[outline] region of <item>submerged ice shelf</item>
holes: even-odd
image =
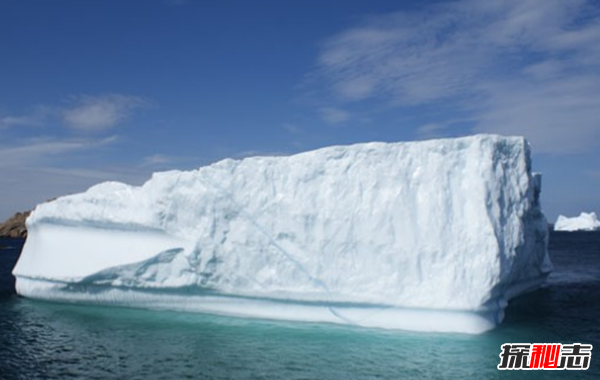
[[[541,178],[531,172],[529,145],[523,138],[482,135],[463,138],[404,143],[374,143],[331,147],[287,157],[254,157],[238,161],[227,159],[194,171],[157,173],[140,188],[113,182],[96,185],[84,193],[63,197],[37,207],[27,221],[29,236],[14,272],[18,294],[33,298],[205,312],[252,317],[354,324],[362,326],[434,331],[482,332],[500,323],[508,300],[541,284],[552,268],[547,254],[547,225],[539,204]]]

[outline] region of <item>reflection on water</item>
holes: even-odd
[[[520,298],[510,305],[505,323],[494,331],[478,336],[450,334],[391,332],[334,325],[261,321],[204,315],[50,303],[27,300],[10,293],[6,274],[12,267],[8,255],[1,254],[2,290],[0,300],[0,378],[121,378],[144,379],[184,378],[235,379],[317,379],[478,378],[491,379],[511,377],[532,379],[556,376],[575,378],[598,378],[600,374],[600,361],[594,351],[600,348],[600,325],[597,321],[600,311],[600,234],[588,242],[598,248],[589,250],[569,241],[568,250],[553,244],[553,257],[558,275],[547,288]],[[506,342],[579,342],[595,344],[589,371],[552,373],[543,371],[500,372],[495,368],[499,362],[500,345]],[[562,281],[560,276],[577,279],[577,273],[586,273],[585,281]]]
[[[2,346],[9,347],[7,365],[14,374],[25,365],[29,374],[46,374],[52,377],[63,377],[69,375],[108,377],[121,376],[145,378],[183,377],[244,378],[395,378],[400,374],[415,378],[426,378],[456,366],[463,375],[474,375],[480,371],[494,374],[499,345],[493,337],[452,336],[435,334],[391,333],[383,331],[347,328],[336,326],[258,321],[193,314],[54,304],[18,299],[11,302],[2,314],[10,313],[11,324],[0,322],[3,333]]]

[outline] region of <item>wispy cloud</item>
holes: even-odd
[[[439,123],[429,123],[422,125],[417,128],[417,133],[421,138],[425,139],[442,137],[446,136],[446,132],[447,126],[443,124]]]
[[[85,95],[74,98],[74,105],[62,112],[63,121],[68,126],[74,129],[82,131],[100,131],[109,129],[124,121],[134,110],[145,105],[146,101],[139,97],[119,94],[112,94],[101,96],[93,96]]]
[[[2,134],[0,141],[0,185],[4,201],[0,206],[0,219],[14,212],[30,208],[36,203],[57,196],[75,192],[79,192],[100,181],[119,180],[131,183],[140,183],[154,169],[159,166],[156,156],[154,166],[145,166],[134,160],[116,165],[104,154],[111,150],[113,154],[120,137],[110,135],[111,129],[123,123],[139,108],[148,105],[147,101],[139,97],[120,94],[109,94],[100,96],[84,95],[71,97],[65,105],[49,104],[33,107],[29,113],[20,114],[3,111],[0,115],[0,130]],[[103,132],[92,137],[83,138],[82,132]],[[36,136],[27,138],[23,136]]]
[[[407,107],[437,104],[454,107],[473,118],[474,131],[525,135],[531,139],[537,151],[560,153],[582,152],[600,146],[600,48],[600,11],[597,4],[584,0],[506,0],[499,2],[487,2],[476,0],[463,0],[427,7],[421,11],[397,13],[372,17],[360,25],[340,33],[325,42],[319,57],[317,77],[324,79],[339,104],[378,100],[396,107]]]
[[[158,153],[159,154],[154,154],[143,158],[142,163],[143,166],[151,166],[149,167],[157,166],[161,166],[167,164],[169,164],[175,161],[175,158],[172,157],[167,155]]]
[[[332,107],[323,107],[319,109],[319,113],[322,119],[329,124],[335,125],[336,124],[340,124],[345,122],[349,119],[350,115],[349,113],[341,109]]]
[[[89,138],[85,139],[73,138],[41,137],[10,141],[10,144],[0,143],[0,186],[4,202],[0,203],[0,220],[17,211],[21,211],[32,208],[35,204],[54,197],[71,193],[83,191],[88,187],[101,181],[114,180],[119,180],[131,183],[139,183],[150,174],[147,169],[124,163],[112,167],[107,164],[93,164],[80,159],[100,152],[105,149],[113,149],[119,139],[115,136],[104,138]]]
[[[110,94],[106,95],[88,95],[70,96],[67,106],[49,105],[41,105],[33,107],[32,111],[26,114],[11,114],[4,112],[0,112],[0,129],[14,127],[37,127],[52,124],[62,125],[73,130],[88,132],[106,131],[127,120],[137,109],[147,106],[149,102],[142,97],[122,94]]]
[[[0,118],[0,127],[26,126],[30,126],[41,125],[43,122],[34,116],[5,116]]]
[[[15,212],[31,209],[37,204],[52,198],[84,191],[91,186],[103,181],[121,181],[131,184],[140,184],[147,179],[149,173],[138,168],[119,166],[107,166],[95,168],[41,166],[13,167],[0,167],[3,201],[0,205],[0,220],[8,217]]]
[[[284,130],[293,135],[296,135],[304,133],[303,132],[302,128],[301,128],[295,124],[289,123],[284,123],[282,126]]]
[[[237,153],[232,156],[237,159],[242,159],[252,157],[265,157],[284,156],[288,156],[291,154],[285,151],[269,150],[248,150],[242,151]]]
[[[43,166],[48,163],[48,159],[53,158],[55,159],[79,151],[86,151],[113,143],[118,139],[115,135],[110,137],[101,139],[67,139],[45,138],[37,138],[29,139],[19,142],[14,142],[9,146],[0,146],[0,168],[7,167],[15,168],[31,166]]]
[[[30,127],[41,126],[45,124],[51,118],[55,111],[51,107],[43,106],[36,106],[31,113],[24,115],[4,115],[0,114],[0,128],[21,127]]]

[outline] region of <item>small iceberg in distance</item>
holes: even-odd
[[[38,299],[200,312],[259,318],[338,323],[381,328],[476,333],[488,330],[501,323],[508,300],[542,285],[551,269],[547,248],[547,223],[540,207],[541,176],[531,172],[530,146],[525,138],[481,135],[461,138],[401,143],[371,143],[330,147],[286,157],[254,157],[241,160],[227,159],[195,170],[157,173],[140,187],[113,182],[99,184],[80,194],[66,196],[38,206],[27,220],[29,236],[14,272],[18,294]]]
[[[600,222],[595,212],[588,213],[582,212],[579,216],[570,218],[562,215],[559,215],[554,226],[554,231],[591,231],[600,230]]]

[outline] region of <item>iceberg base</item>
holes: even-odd
[[[193,289],[136,289],[97,285],[79,285],[17,277],[16,285],[17,293],[26,297],[43,300],[73,303],[96,304],[160,310],[169,310],[204,313],[250,318],[353,325],[362,327],[431,332],[448,332],[478,334],[492,329],[503,320],[503,309],[480,312],[402,308],[385,306],[358,304],[286,301],[226,295],[210,292],[199,292]]]

